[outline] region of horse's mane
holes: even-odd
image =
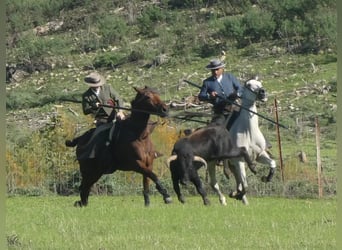
[[[144,93],[148,92],[152,92],[151,93],[159,95],[159,91],[158,91],[154,88],[153,88],[146,86],[144,88],[140,89],[136,87],[133,88],[135,89],[137,93],[134,99],[130,102],[132,107],[138,99],[138,98],[141,94],[141,91],[145,92]]]
[[[251,80],[254,80],[259,81],[259,75],[254,75],[252,76],[248,78],[246,78],[248,79],[244,81],[244,85]]]

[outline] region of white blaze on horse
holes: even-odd
[[[260,81],[253,79],[245,83],[241,106],[240,113],[230,129],[231,140],[234,141],[237,147],[245,147],[249,153],[250,157],[260,163],[268,165],[270,169],[268,175],[261,178],[263,182],[270,182],[275,172],[276,162],[272,159],[267,151],[267,144],[264,136],[260,130],[258,120],[256,101],[260,101],[264,102],[267,101],[267,95]],[[244,204],[248,204],[246,193],[247,183],[245,167],[245,161],[241,158],[236,159],[231,159],[229,166],[236,180],[236,191],[231,193],[230,197],[238,199],[241,199]]]

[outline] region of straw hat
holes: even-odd
[[[84,78],[85,83],[89,86],[92,87],[98,87],[104,85],[106,81],[103,76],[96,72],[92,72]]]

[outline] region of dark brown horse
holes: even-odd
[[[164,118],[168,113],[168,109],[166,105],[155,91],[147,87],[144,88],[134,88],[137,93],[135,98],[131,103],[132,112],[130,116],[124,120],[115,122],[115,129],[108,128],[99,133],[95,136],[88,133],[92,136],[91,141],[95,141],[95,156],[91,157],[84,157],[84,143],[90,139],[80,136],[77,140],[76,154],[80,166],[80,170],[82,178],[80,188],[80,196],[81,200],[75,202],[75,205],[80,207],[88,205],[88,199],[91,187],[102,175],[113,173],[117,170],[138,172],[143,175],[143,193],[145,206],[148,206],[150,202],[149,197],[149,178],[156,184],[156,188],[162,195],[165,203],[171,203],[171,198],[167,191],[162,185],[156,174],[152,171],[154,158],[156,158],[156,152],[152,143],[150,135],[154,126],[149,123],[149,119],[151,114],[157,115]]]

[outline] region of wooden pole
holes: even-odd
[[[320,129],[319,124],[317,116],[315,119],[316,137],[316,149],[317,167],[318,191],[318,195],[320,199],[323,195],[322,184],[322,174],[321,172],[322,168],[321,164],[320,147]]]
[[[277,137],[279,152],[280,166],[282,181],[283,183],[285,179],[284,177],[283,162],[282,154],[281,141],[279,127],[278,110],[276,97],[274,100],[275,113],[276,119],[276,123]]]

